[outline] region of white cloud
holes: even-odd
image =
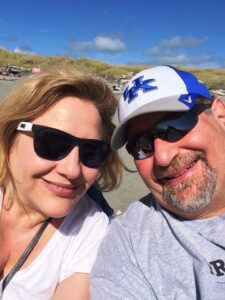
[[[72,52],[76,51],[74,52],[84,52],[89,50],[93,47],[93,43],[92,42],[84,41],[80,42],[74,41],[72,41],[69,46],[69,47]]]
[[[145,55],[150,55],[148,56],[153,55],[158,55],[160,53],[161,49],[157,46],[156,46],[154,47],[153,47],[145,51]]]
[[[32,51],[31,52],[31,48],[21,47],[15,47],[13,51],[16,53],[27,54],[32,55],[36,55],[36,53]]]
[[[69,45],[69,51],[72,52],[86,52],[90,51],[111,52],[115,52],[113,53],[124,51],[126,47],[122,40],[118,38],[114,38],[107,36],[96,36],[93,40],[89,41],[72,41]]]
[[[184,54],[170,55],[159,55],[154,57],[153,60],[149,63],[153,64],[162,65],[178,65],[202,67],[222,67],[225,65],[224,62],[212,55],[208,55],[196,56],[189,55],[182,53]]]
[[[94,40],[94,44],[95,48],[101,51],[105,51],[116,52],[125,50],[125,46],[121,39],[117,38],[113,38],[105,36],[97,36]]]
[[[216,66],[221,65],[219,66],[224,66],[224,62],[219,58],[216,57],[212,54],[207,54],[207,50],[205,48],[201,48],[201,46],[206,44],[209,40],[208,37],[202,37],[198,38],[191,36],[182,37],[180,36],[177,36],[161,40],[155,45],[151,49],[146,50],[144,54],[150,58],[149,64],[173,64],[177,65],[178,64],[182,65],[195,66],[201,67],[204,66],[206,67],[214,65]],[[201,56],[199,52],[203,54]]]
[[[200,46],[208,41],[208,37],[204,37],[198,38],[190,36],[184,37],[178,36],[167,39],[164,39],[159,42],[158,45],[159,47],[168,48],[195,48]]]
[[[154,55],[159,55],[159,53],[164,53],[171,54],[179,49],[189,50],[190,49],[196,49],[208,42],[209,38],[207,37],[202,37],[198,38],[190,36],[184,37],[179,36],[175,36],[167,39],[163,39],[160,41],[153,47],[145,51],[145,55],[149,56]]]
[[[159,56],[156,60],[159,64],[180,64],[185,65],[190,62],[190,58],[187,55],[183,54],[178,54],[180,55],[172,56],[166,56],[168,55],[163,56]]]

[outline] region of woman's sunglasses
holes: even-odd
[[[179,140],[185,136],[197,123],[198,119],[198,115],[203,111],[211,106],[211,104],[197,104],[194,108],[187,112],[183,113],[171,113],[157,123],[150,132],[144,132],[140,133],[126,143],[126,148],[129,154],[133,156],[135,160],[141,160],[149,157],[154,154],[154,139],[159,138],[169,142],[175,142]]]
[[[28,122],[20,122],[16,130],[27,132],[33,132],[34,148],[36,154],[42,158],[49,160],[56,161],[66,157],[69,153],[75,146],[79,146],[79,153],[80,161],[86,166],[90,168],[97,168],[101,166],[104,162],[106,158],[110,151],[110,147],[109,143],[100,140],[92,139],[85,139],[76,137],[65,132],[54,128],[38,125]]]

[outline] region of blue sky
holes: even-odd
[[[225,68],[225,0],[219,0],[132,0],[88,0],[84,1],[68,0],[16,0],[8,1],[0,0],[0,48],[16,52],[53,56],[58,55],[77,57],[86,57],[103,61],[112,64],[147,64],[151,65],[170,64],[177,64],[185,66]]]

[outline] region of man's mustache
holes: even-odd
[[[203,151],[193,151],[193,150],[188,153],[184,154],[180,154],[174,158],[171,162],[169,166],[165,167],[159,166],[154,166],[153,169],[153,173],[157,181],[160,181],[164,179],[170,177],[175,175],[173,174],[179,173],[181,169],[190,167],[196,162],[199,160],[207,161],[207,159]]]

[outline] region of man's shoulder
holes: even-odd
[[[138,223],[140,225],[139,226],[143,223],[147,224],[146,223],[147,220],[151,220],[151,216],[159,213],[158,208],[158,206],[155,200],[152,195],[153,194],[147,194],[147,195],[135,202],[130,205],[120,216],[115,219],[116,223],[120,224],[124,227],[131,227],[135,226],[136,227]]]
[[[150,193],[146,195],[133,203],[129,205],[125,212],[122,214],[125,215],[131,214],[138,210],[139,211],[147,212],[154,211],[156,208],[157,210],[157,203],[152,194]]]

